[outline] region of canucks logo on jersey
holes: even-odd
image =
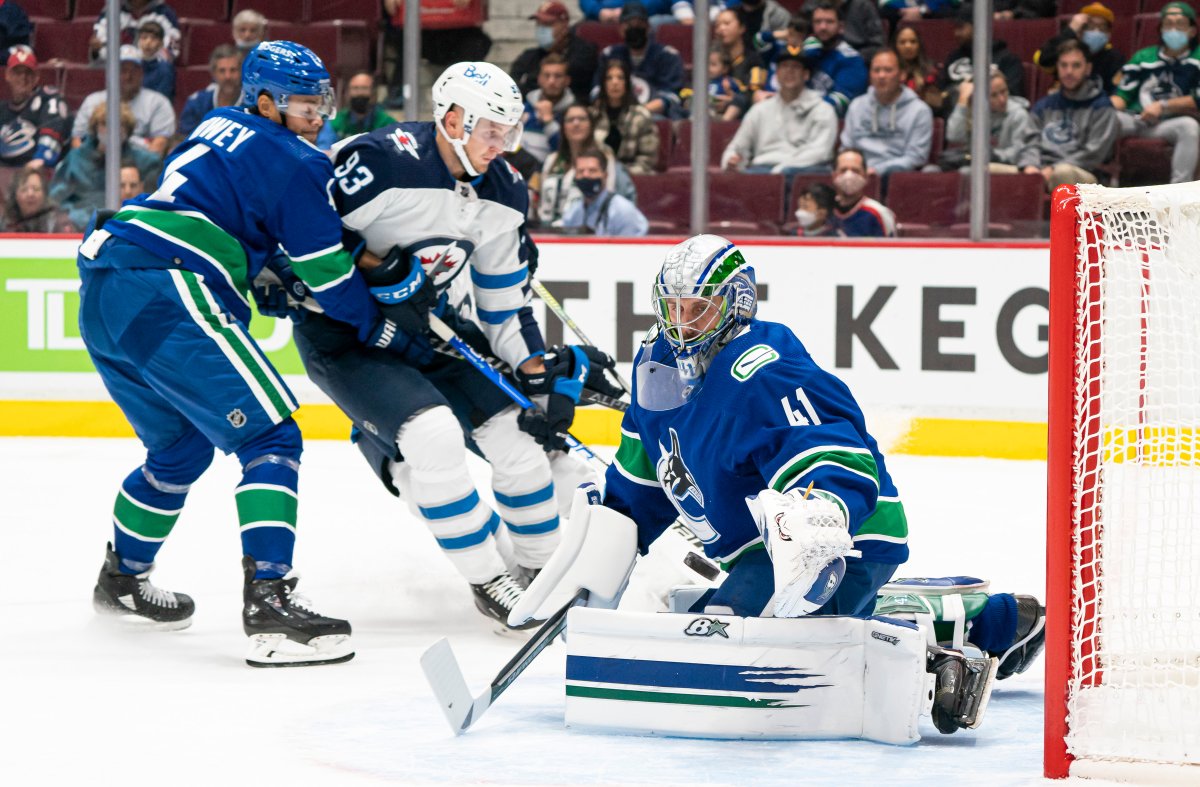
[[[719,535],[709,522],[705,514],[703,493],[682,457],[679,438],[676,431],[673,427],[669,429],[671,445],[669,450],[660,443],[661,457],[656,468],[657,475],[663,488],[681,516],[683,522],[703,543],[710,543],[718,539]]]

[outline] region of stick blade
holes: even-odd
[[[427,649],[420,659],[421,667],[432,690],[455,735],[461,734],[468,725],[474,702],[452,649],[447,639],[442,638]]]

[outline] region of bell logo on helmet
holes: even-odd
[[[491,74],[485,73],[477,69],[474,64],[469,64],[463,73],[464,77],[475,81],[482,86],[487,86],[491,79]]]

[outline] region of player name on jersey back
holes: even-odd
[[[205,120],[190,134],[189,139],[203,139],[217,147],[232,152],[256,134],[257,132],[227,117],[215,116]]]

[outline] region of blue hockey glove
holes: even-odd
[[[615,370],[615,362],[610,356],[592,345],[576,345],[572,347],[585,354],[589,362],[589,371],[583,387],[605,396],[619,399],[625,393],[622,389],[612,384],[605,376],[605,372]]]
[[[389,307],[386,316],[408,333],[414,335],[423,334],[428,327],[428,314],[437,302],[437,292],[432,280],[427,276],[419,260],[398,246],[393,248],[378,267],[362,271],[371,293],[381,306]]]
[[[422,367],[431,362],[435,353],[429,340],[422,334],[415,335],[407,333],[399,327],[395,321],[385,316],[377,322],[367,343],[371,346],[395,353],[412,365]]]
[[[308,297],[309,291],[306,285],[292,270],[287,256],[281,253],[277,253],[268,259],[262,270],[252,283],[251,290],[259,312],[263,315],[282,319],[290,318],[297,322],[302,321],[308,312],[301,305]]]
[[[579,346],[549,350],[544,358],[545,372],[527,373],[518,369],[514,374],[524,393],[530,397],[545,396],[545,406],[541,411],[525,410],[519,416],[519,427],[530,435],[547,450],[565,450],[568,431],[574,418],[574,411],[589,375],[591,364],[589,357]]]

